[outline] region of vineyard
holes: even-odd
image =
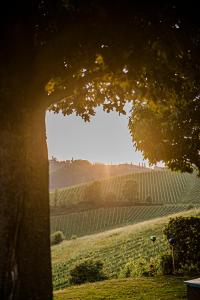
[[[170,215],[170,214],[186,210],[188,207],[188,205],[170,205],[166,206],[135,206],[125,207],[103,208],[78,213],[74,213],[65,215],[55,216],[51,217],[51,232],[62,231],[67,239],[70,239],[76,236],[77,237],[104,231],[110,229],[137,223],[143,221],[148,220],[159,217]]]
[[[77,210],[84,202],[84,190],[89,184],[80,185],[56,191],[57,195],[57,206],[61,207],[61,214],[51,216],[51,232],[62,230],[68,240],[74,236],[78,237],[103,231],[155,218],[165,216],[182,211],[192,207],[200,207],[200,179],[194,174],[180,173],[168,171],[151,171],[153,172],[137,173],[119,177],[115,177],[105,180],[100,181],[103,200],[108,193],[116,195],[113,207],[106,207],[102,200],[102,207],[87,210],[64,214],[62,207],[73,202],[77,204]],[[128,206],[123,196],[124,187],[127,182],[131,182],[137,182],[138,190],[138,201],[140,205],[129,202]],[[149,196],[152,202],[147,205],[143,204]],[[51,200],[52,206],[55,194],[51,194]]]
[[[144,203],[148,197],[150,197],[152,205],[157,204],[173,205],[187,203],[199,203],[200,201],[199,197],[200,191],[200,179],[194,174],[182,173],[167,171],[155,171],[140,173],[135,173],[123,176],[113,177],[100,181],[102,196],[102,206],[106,204],[106,195],[111,194],[115,196],[114,200],[119,203],[126,203],[123,192],[126,182],[131,180],[137,183],[138,187],[138,202]],[[91,183],[87,183],[58,190],[54,192],[50,193],[50,203],[52,207],[55,206],[55,198],[56,200],[56,205],[64,207],[73,204],[79,204],[85,201],[84,194],[85,188]]]
[[[81,260],[89,258],[95,260],[100,260],[104,263],[105,271],[110,278],[114,278],[118,277],[121,269],[131,259],[136,259],[140,257],[147,258],[158,256],[170,250],[162,233],[164,225],[168,222],[169,217],[164,217],[162,218],[127,226],[102,233],[83,237],[64,242],[57,246],[52,247],[53,284],[55,289],[60,289],[68,286],[69,285],[68,281],[69,271],[73,266]],[[184,216],[199,215],[200,213],[200,209],[186,212],[180,214]],[[157,238],[156,242],[153,244],[149,237],[154,234]]]

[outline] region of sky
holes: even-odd
[[[64,117],[62,114],[55,114],[52,112],[47,112],[46,117],[47,139],[48,144],[49,158],[53,156],[60,160],[78,159],[85,159],[90,161],[109,164],[128,163],[133,163],[138,164],[144,162],[141,154],[134,149],[128,127],[128,116],[120,115],[115,112],[105,113],[101,107],[97,108],[96,114],[89,123],[85,123],[81,118],[74,115]]]

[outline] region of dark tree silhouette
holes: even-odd
[[[2,300],[9,299],[22,300],[37,299],[48,300],[52,298],[49,226],[48,161],[45,130],[45,113],[48,109],[68,115],[74,112],[85,120],[90,120],[96,106],[102,104],[105,111],[115,110],[124,114],[124,105],[127,100],[134,101],[136,116],[131,123],[131,130],[134,134],[137,145],[151,161],[160,160],[175,161],[176,168],[182,168],[182,163],[189,160],[189,167],[193,164],[199,168],[199,122],[196,117],[199,111],[198,99],[199,93],[199,20],[198,9],[190,4],[178,6],[174,4],[147,4],[128,0],[110,1],[105,0],[87,1],[68,0],[47,1],[47,0],[5,2],[1,12],[0,90],[0,236],[0,296]],[[169,145],[168,140],[172,141],[170,148],[174,156],[157,154],[153,156],[154,147],[147,151],[146,144],[135,129],[136,123],[144,116],[139,113],[144,108],[153,110],[153,122],[157,113],[155,106],[160,112],[161,122],[158,122],[158,139],[153,139],[152,143],[162,140],[158,147],[161,152]],[[181,141],[180,148],[173,145],[179,143],[173,134],[173,130],[165,132],[166,124],[173,124],[174,131],[177,127],[180,133],[180,124],[184,124],[187,134],[179,134]],[[185,135],[194,147],[191,151],[185,148]],[[186,113],[186,107],[190,107],[191,117],[183,118]],[[176,109],[168,108],[169,104]],[[183,158],[176,161],[176,157]]]
[[[138,203],[139,197],[139,190],[138,183],[136,181],[129,179],[131,180],[127,180],[124,185],[123,190],[123,197],[129,202],[134,204]]]
[[[96,206],[100,205],[100,204],[102,200],[102,196],[101,183],[98,181],[94,181],[86,186],[84,192],[84,202],[88,203],[88,204],[93,206],[98,205]]]

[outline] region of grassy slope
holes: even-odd
[[[175,213],[181,212],[188,209],[188,205],[167,205],[157,206],[129,206],[125,207],[103,208],[95,209],[83,212],[67,214],[68,215],[52,216],[51,219],[51,232],[62,231],[67,239],[71,239],[72,236],[76,236],[79,237],[87,235],[106,231],[115,228],[132,224],[165,216]],[[194,205],[198,207],[200,205]]]
[[[195,175],[166,171],[152,171],[154,172],[136,173],[131,175],[116,177],[101,181],[101,186],[103,197],[102,201],[99,205],[106,206],[105,198],[107,193],[114,193],[116,196],[116,206],[120,204],[124,207],[112,207],[108,208],[104,207],[96,209],[92,209],[82,212],[75,212],[73,213],[65,212],[67,205],[74,203],[73,209],[76,210],[84,209],[84,190],[86,185],[81,185],[57,191],[58,203],[57,211],[58,215],[51,217],[51,231],[54,232],[59,230],[63,231],[68,240],[74,235],[78,237],[103,231],[155,218],[186,210],[189,204],[198,207],[200,204],[200,179]],[[130,179],[138,182],[139,192],[139,201],[144,201],[148,195],[152,197],[152,206],[125,206],[127,205],[123,198],[123,190],[125,182]],[[53,194],[51,194],[51,201],[54,198]],[[158,203],[164,203],[160,207]],[[78,204],[81,200],[82,205]]]
[[[121,269],[129,259],[136,259],[141,256],[148,258],[152,256],[161,254],[164,252],[168,251],[168,245],[162,233],[163,227],[168,221],[170,217],[166,217],[148,221],[132,225],[94,235],[86,236],[75,240],[65,241],[59,245],[52,247],[53,278],[54,288],[58,289],[66,287],[69,284],[67,280],[69,272],[73,265],[83,259],[91,258],[92,259],[98,259],[104,262],[105,270],[109,277],[113,278],[117,277]],[[186,216],[199,214],[200,210],[194,210],[177,214],[172,216],[177,216],[182,215]],[[157,235],[157,242],[153,245],[149,238],[152,235]]]
[[[184,279],[182,278],[171,277],[167,277],[145,278],[123,279],[117,280],[112,280],[101,282],[72,287],[66,289],[58,292],[54,295],[55,300],[105,300],[131,300],[167,300],[186,299],[186,287],[184,283],[183,284]]]

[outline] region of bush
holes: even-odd
[[[200,217],[177,217],[171,219],[166,227],[165,226],[164,233],[169,241],[172,236],[175,242],[174,245],[174,255],[176,271],[181,269],[185,272],[192,272],[195,268],[195,272],[200,270],[200,242],[199,244],[200,238]]]
[[[154,276],[156,275],[159,268],[160,263],[158,258],[152,258],[148,260],[143,258],[140,258],[136,260],[130,260],[121,271],[119,276],[123,278],[132,277],[150,276]]]
[[[56,231],[58,232],[53,232],[55,233],[51,234],[51,245],[55,245],[61,243],[65,238],[65,237],[62,231]]]
[[[70,276],[69,280],[70,284],[81,284],[87,282],[92,282],[104,280],[107,278],[103,272],[102,270],[103,268],[103,263],[99,261],[93,262],[95,261],[89,260],[87,260],[75,266],[70,272]]]
[[[166,255],[161,256],[160,267],[161,267],[161,271],[163,275],[169,275],[173,274],[173,260],[171,255],[166,254]]]

